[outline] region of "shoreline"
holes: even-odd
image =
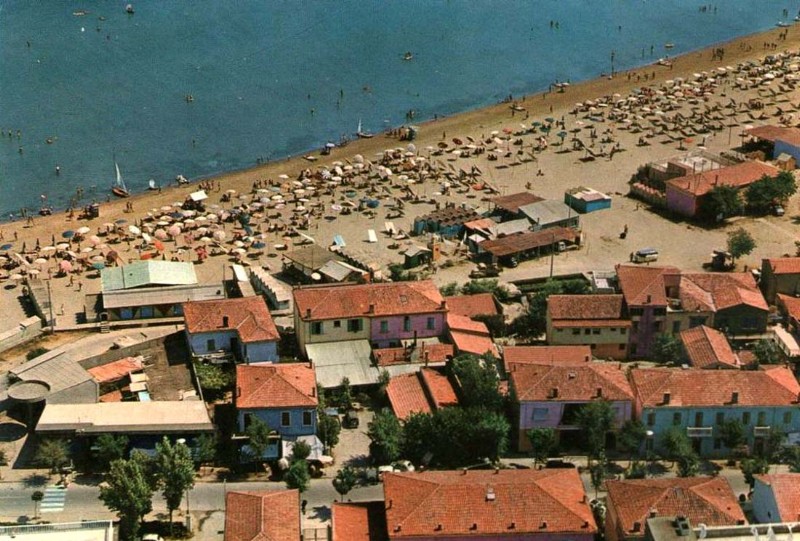
[[[547,116],[561,117],[569,114],[575,103],[619,93],[624,95],[636,88],[658,84],[675,77],[686,77],[696,72],[733,64],[800,47],[800,23],[787,27],[778,27],[715,44],[670,58],[672,67],[662,66],[652,62],[608,75],[569,84],[568,88],[557,91],[535,92],[513,100],[528,111],[530,118],[515,117],[508,102],[502,102],[412,124],[419,127],[419,134],[413,143],[419,148],[435,144],[448,136],[477,136],[508,123],[516,126],[521,122],[539,120]],[[151,201],[153,207],[182,199],[190,192],[199,190],[201,181],[219,183],[221,189],[235,189],[241,193],[249,193],[251,183],[258,179],[276,178],[282,173],[294,178],[302,169],[318,167],[359,154],[369,158],[389,147],[405,146],[406,142],[390,136],[388,132],[379,132],[369,139],[353,139],[344,147],[336,146],[328,156],[321,156],[318,148],[242,169],[214,173],[193,179],[187,184],[170,184],[162,187],[161,192],[150,190],[132,194],[130,198],[116,198],[109,193],[110,200],[99,201],[101,221],[124,216],[127,202],[139,207],[143,201]],[[53,215],[40,216],[37,209],[32,209],[33,225],[26,224],[26,219],[15,215],[15,220],[2,222],[2,229],[17,233],[21,241],[24,237],[33,238],[28,233],[45,225],[48,233],[56,222],[65,223],[67,209],[53,209]],[[724,60],[712,60],[711,52],[720,48],[725,49]],[[775,42],[780,46],[773,51],[761,48],[764,42]],[[74,210],[77,217],[89,200]],[[788,37],[783,41],[778,40],[778,35],[785,31]],[[647,80],[635,80],[636,74],[649,76]],[[303,158],[311,154],[317,159],[311,163]]]

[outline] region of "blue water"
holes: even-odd
[[[793,18],[798,6],[785,0],[725,0],[715,5],[693,0],[423,0],[218,1],[206,0],[135,1],[136,15],[125,14],[123,0],[55,1],[0,0],[0,127],[15,134],[0,138],[0,216],[7,217],[23,206],[38,208],[40,193],[58,208],[66,208],[80,185],[84,201],[106,198],[114,173],[114,155],[132,192],[144,190],[150,177],[165,185],[179,173],[191,178],[255,165],[256,159],[274,159],[315,148],[355,131],[360,118],[366,131],[377,131],[402,124],[411,108],[417,121],[494,103],[504,97],[542,90],[555,80],[579,81],[609,70],[612,49],[616,70],[652,62],[664,54],[663,43],[674,42],[673,55],[775,26],[785,8]],[[406,50],[415,54],[412,62],[401,59]],[[72,15],[77,8],[91,12],[84,16]],[[713,7],[700,13],[703,4]]]

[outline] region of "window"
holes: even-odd
[[[748,425],[750,424],[751,420],[751,416],[750,412],[744,412],[742,416],[742,420],[743,424]]]
[[[591,350],[595,350],[597,345],[593,343],[589,345]]]
[[[534,408],[532,412],[532,421],[537,422],[541,422],[547,420],[549,409],[547,408]]]
[[[433,317],[428,317],[426,322],[426,326],[427,330],[434,330],[435,328],[435,318]]]
[[[643,313],[643,309],[641,308],[630,308],[629,312],[630,316],[641,316]]]
[[[323,333],[323,323],[321,322],[312,322],[311,325],[311,334],[314,335],[322,335]]]
[[[358,318],[356,319],[351,319],[347,321],[347,332],[360,332],[363,328],[362,323],[362,319]]]
[[[721,438],[715,438],[713,441],[713,448],[716,450],[718,450],[722,448],[722,442]]]
[[[783,424],[786,425],[790,425],[792,421],[792,412],[790,411],[785,411],[783,415]]]
[[[389,332],[389,324],[387,320],[383,320],[381,321],[380,322],[380,333],[385,334]]]
[[[627,329],[623,327],[623,328],[620,329],[620,333],[623,335],[627,334]]]
[[[253,418],[253,414],[247,413],[245,413],[243,417],[244,423],[244,429],[246,430],[252,423]]]
[[[652,323],[651,328],[653,332],[660,332],[662,326],[660,321],[657,321]]]
[[[631,344],[630,347],[630,354],[632,355],[636,355],[637,353],[637,348],[638,348],[637,344]]]
[[[216,351],[216,344],[214,339],[208,339],[206,345],[206,350],[209,351]]]
[[[403,329],[406,333],[411,331],[411,320],[409,316],[405,316],[403,322]]]
[[[696,427],[700,427],[703,426],[703,412],[696,412],[695,415],[695,423],[694,423]]]
[[[676,426],[681,424],[682,418],[682,416],[680,412],[676,412],[674,413],[673,414],[673,420],[672,424]]]
[[[766,424],[766,413],[764,412],[758,412],[757,417],[757,426],[765,426]]]
[[[287,427],[291,425],[291,413],[288,411],[285,411],[281,412],[281,426],[286,427]]]
[[[678,320],[672,322],[672,334],[678,334],[680,331],[681,326],[681,322],[682,321]]]
[[[303,411],[303,413],[302,422],[303,426],[311,426],[312,424],[312,412],[310,411]]]
[[[590,335],[591,331],[591,329],[587,328],[585,329],[584,330],[584,335]]]
[[[621,351],[625,351],[626,347],[626,344],[619,344],[618,348],[620,352]]]
[[[572,330],[572,334],[575,335],[580,335],[580,329],[576,328],[573,328]]]
[[[633,320],[631,329],[633,333],[634,333],[638,332],[639,324],[638,326],[638,321],[634,321]]]
[[[719,425],[723,424],[725,420],[725,414],[722,412],[717,412],[716,415],[716,424]]]
[[[706,317],[702,316],[691,316],[689,319],[689,328],[692,328],[705,324],[706,320]]]
[[[599,328],[594,328],[596,329],[592,329],[592,334],[595,335],[599,335],[601,331]]]
[[[142,306],[140,314],[142,318],[150,318],[154,317],[154,308],[151,306]]]
[[[657,316],[665,316],[666,314],[666,308],[664,307],[660,307],[662,308],[655,308],[654,311],[654,315]]]
[[[649,412],[647,415],[646,420],[647,426],[654,426],[655,424],[655,417],[656,417],[654,412]]]
[[[335,320],[333,323],[333,327],[339,329],[337,328],[341,328],[341,321],[339,320]]]

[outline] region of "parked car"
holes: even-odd
[[[775,204],[774,206],[773,204],[772,211],[773,215],[778,216],[784,216],[785,212],[785,210],[783,206],[779,204]]]
[[[343,423],[342,423],[345,428],[358,428],[360,423],[358,415],[355,410],[348,410],[344,415]]]

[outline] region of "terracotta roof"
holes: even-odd
[[[648,267],[629,265],[617,265],[616,270],[620,288],[628,305],[650,305],[665,306],[669,303],[666,294],[665,275],[676,275],[681,271],[673,267]]]
[[[740,364],[739,358],[731,347],[727,339],[723,333],[707,326],[703,325],[679,332],[680,338],[692,366],[699,368],[715,368],[722,364],[732,368],[738,368]]]
[[[740,406],[785,406],[797,404],[800,386],[791,371],[785,367],[775,367],[757,371],[729,370],[673,369],[654,368],[650,369],[633,369],[630,374],[634,392],[645,407],[719,406],[732,404],[734,393],[738,393],[736,402]],[[669,405],[664,404],[664,393],[669,393],[670,397]]]
[[[368,502],[346,503],[334,502],[331,509],[332,535],[332,541],[388,541],[384,508],[384,501],[370,501]]]
[[[591,348],[587,345],[554,345],[552,346],[508,346],[503,349],[504,364],[507,372],[511,364],[539,364],[564,365],[583,364],[591,361],[592,357]]]
[[[593,319],[606,320],[621,319],[623,309],[623,295],[615,294],[602,294],[598,295],[550,295],[547,300],[548,317],[554,320],[589,320]]]
[[[270,365],[236,365],[236,384],[237,388],[236,407],[241,408],[315,407],[318,402],[316,394],[316,381],[314,368],[308,363],[287,363]]]
[[[487,332],[486,334],[478,334],[470,332],[458,331],[450,330],[449,335],[458,353],[470,353],[478,355],[482,355],[487,352],[498,358],[499,356],[496,346]]]
[[[443,298],[435,285],[430,281],[389,283],[302,287],[294,290],[295,305],[300,317],[304,321],[370,316],[374,317],[418,314],[447,311],[442,305]],[[307,314],[310,309],[310,318]]]
[[[101,383],[117,381],[127,376],[129,373],[143,370],[143,357],[127,357],[113,362],[91,368],[87,370],[95,380]]]
[[[644,537],[644,525],[652,509],[660,516],[671,516],[684,515],[695,525],[701,523],[712,526],[736,525],[740,520],[744,523],[745,517],[736,497],[727,480],[723,477],[691,477],[679,478],[626,480],[618,481],[610,480],[606,482],[609,513],[614,513],[618,524],[624,532],[625,536]],[[638,532],[634,527],[635,522],[639,524]]]
[[[490,253],[497,258],[512,255],[531,250],[552,245],[562,241],[572,243],[576,243],[580,238],[580,232],[573,229],[561,227],[552,227],[546,229],[509,235],[504,237],[484,241],[480,245],[481,249]]]
[[[278,341],[280,337],[265,302],[261,296],[188,302],[183,305],[184,316],[187,332],[192,334],[199,333],[219,332],[225,330],[236,330],[242,342]]]
[[[372,352],[378,366],[385,366],[394,364],[415,363],[422,363],[426,362],[426,355],[428,363],[441,363],[454,355],[454,346],[451,344],[430,344],[422,342],[418,347],[410,349],[402,347],[373,349]]]
[[[796,146],[800,144],[800,129],[793,127],[787,127],[771,125],[765,125],[752,128],[745,130],[745,133],[750,136],[773,143],[777,140],[785,141]]]
[[[779,303],[783,305],[786,312],[790,318],[794,318],[796,320],[800,320],[800,298],[782,294],[777,295]]]
[[[399,419],[404,420],[414,413],[428,413],[441,408],[458,404],[458,400],[454,390],[447,377],[433,369],[423,368],[418,372],[396,376],[391,379],[387,387],[387,394],[393,411]]]
[[[490,201],[495,204],[496,208],[502,209],[512,213],[518,213],[519,207],[545,200],[529,192],[519,192],[503,196],[499,196],[491,198]]]
[[[226,493],[225,526],[224,540],[229,541],[300,541],[300,498],[298,490],[277,490],[275,491],[250,491],[246,492],[230,491]]]
[[[484,323],[479,321],[475,321],[466,316],[464,316],[452,313],[447,313],[447,323],[448,327],[451,331],[455,330],[473,333],[484,334],[488,335],[489,333],[488,329]]]
[[[772,273],[777,275],[784,274],[796,274],[800,273],[800,257],[786,257],[782,258],[771,258],[762,260],[770,265]]]
[[[534,533],[558,533],[595,534],[597,527],[587,502],[583,485],[576,469],[546,469],[542,470],[452,471],[434,471],[384,474],[384,491],[389,538],[393,540],[418,537],[431,538],[441,537],[451,539],[463,536],[507,536],[511,531],[519,535]]]
[[[699,197],[705,195],[717,185],[723,185],[738,188],[747,186],[765,176],[775,177],[780,171],[775,167],[759,161],[749,161],[738,164],[708,171],[700,172],[672,179],[667,181],[667,186]]]
[[[634,395],[622,366],[616,363],[586,363],[579,365],[551,365],[517,364],[512,365],[509,377],[519,401],[588,401],[600,397],[613,401],[634,401]],[[557,396],[552,392],[557,389]]]
[[[800,473],[785,473],[781,474],[772,474],[756,475],[755,478],[770,487],[779,513],[779,517],[774,517],[776,522],[791,522],[800,521]]]
[[[697,311],[716,311],[743,304],[767,311],[768,306],[756,284],[752,274],[748,272],[740,273],[683,273],[680,278],[679,295],[683,308],[686,312]]]
[[[445,300],[450,314],[456,314],[471,318],[484,315],[495,315],[499,313],[494,297],[491,293],[478,293],[480,294],[445,297]]]
[[[121,390],[114,390],[99,396],[99,402],[121,402],[123,398]]]

